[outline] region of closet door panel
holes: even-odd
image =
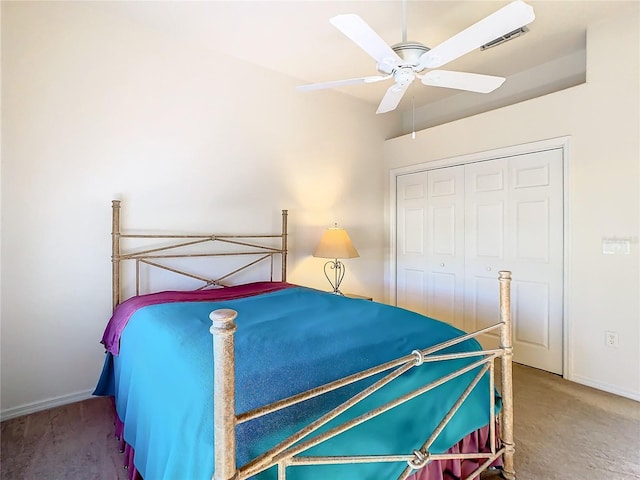
[[[505,256],[507,248],[505,244],[505,230],[508,226],[508,162],[505,158],[465,165],[465,299],[466,305],[465,330],[473,331],[495,323],[498,301],[496,283],[498,271],[505,268]],[[495,331],[486,335],[487,346],[494,347],[499,339],[499,332]]]
[[[509,175],[512,180],[509,191],[510,207],[508,223],[512,225],[508,232],[506,241],[511,246],[508,263],[513,273],[512,301],[514,361],[559,374],[563,372],[563,254],[563,154],[561,148],[511,157],[509,164]]]
[[[427,177],[428,186],[427,193],[427,264],[427,316],[447,322],[459,328],[464,328],[464,166],[456,166],[443,169],[429,170]]]
[[[397,177],[396,192],[397,215],[396,226],[396,242],[397,248],[396,257],[396,302],[398,306],[427,315],[427,271],[426,267],[427,259],[427,204],[427,172],[418,172]]]
[[[466,279],[466,283],[467,287],[472,286],[466,290],[466,301],[467,305],[466,312],[469,317],[473,318],[474,322],[474,326],[471,331],[481,329],[492,325],[496,323],[496,318],[499,318],[499,305],[495,298],[496,278],[492,275],[478,274]],[[494,332],[490,335],[496,335]]]
[[[550,302],[549,284],[545,282],[527,282],[519,281],[513,285],[512,294],[513,313],[517,321],[512,335],[514,343],[536,349],[547,350],[550,345]]]

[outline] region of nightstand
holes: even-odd
[[[373,298],[369,296],[366,296],[348,293],[346,293],[342,294],[346,297],[350,298],[361,299],[372,301],[373,301]]]

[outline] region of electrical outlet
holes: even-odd
[[[618,335],[616,332],[606,331],[605,334],[605,344],[606,346],[614,348],[614,347],[618,347],[619,343],[618,339]]]

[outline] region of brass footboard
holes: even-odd
[[[398,478],[405,479],[414,471],[435,460],[456,459],[485,460],[467,479],[475,479],[499,457],[503,458],[503,475],[509,480],[515,480],[514,461],[511,324],[510,307],[510,272],[502,270],[499,274],[500,290],[500,322],[493,325],[420,351],[416,350],[403,357],[359,373],[240,415],[235,415],[234,353],[235,311],[226,309],[213,311],[210,316],[213,324],[210,330],[213,336],[215,462],[213,480],[246,479],[277,464],[279,480],[286,480],[286,467],[296,465],[383,462],[406,462],[407,466]],[[311,457],[300,457],[299,454],[312,447],[446,382],[477,368],[481,369],[420,449],[410,453],[395,455]],[[388,372],[384,377],[258,457],[242,466],[237,466],[235,456],[236,446],[235,429],[237,425],[383,372]],[[490,411],[490,435],[491,451],[486,453],[432,454],[428,449],[487,371],[491,374],[488,407]],[[360,401],[412,368],[418,368],[425,363],[461,358],[479,357],[476,361],[431,383],[310,439],[305,439],[312,433]],[[443,349],[494,330],[500,330],[501,345],[499,349],[447,354],[435,354]],[[501,431],[499,448],[496,448],[494,389],[494,360],[501,357],[502,390]]]

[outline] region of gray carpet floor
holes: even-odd
[[[527,367],[514,365],[516,468],[518,480],[640,480],[640,403],[566,381],[558,376]],[[113,431],[111,408],[107,399],[96,398],[6,421],[1,423],[0,478],[4,480],[125,480],[125,473],[122,468],[122,458]]]

